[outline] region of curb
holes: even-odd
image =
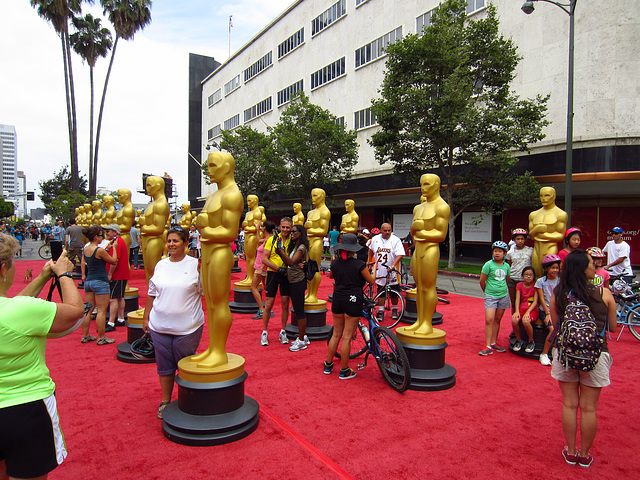
[[[446,271],[442,270],[438,270],[438,275],[452,276],[459,277],[477,279],[479,279],[481,275],[458,272]]]

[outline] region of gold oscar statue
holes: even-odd
[[[247,201],[248,211],[242,224],[244,232],[244,250],[246,261],[246,269],[247,273],[245,279],[235,284],[238,286],[245,286],[250,288],[253,281],[254,271],[254,266],[258,244],[258,230],[256,226],[258,222],[265,223],[266,217],[258,204],[260,199],[255,195],[247,195]]]
[[[103,219],[102,204],[100,200],[94,200],[91,205],[93,213],[91,220],[91,224],[99,225],[103,225]]]
[[[163,236],[165,231],[165,227],[170,214],[170,208],[164,192],[165,184],[163,177],[153,176],[149,176],[146,180],[146,193],[154,199],[146,209],[144,215],[140,217],[140,234],[142,251],[147,285],[154,272],[155,266],[162,256],[164,248],[164,243]]]
[[[315,260],[320,267],[323,248],[323,237],[327,235],[328,230],[331,217],[331,213],[325,203],[325,191],[319,187],[312,190],[312,203],[316,208],[308,212],[305,226],[307,233],[310,246],[309,253],[309,258]],[[305,304],[319,304],[317,293],[321,278],[320,272],[317,272],[313,279],[308,284],[308,288],[305,300]],[[323,300],[322,303],[327,303]]]
[[[408,327],[404,327],[404,332],[412,332],[416,335],[426,336],[433,333],[432,320],[437,304],[436,282],[440,255],[439,245],[446,237],[450,212],[450,206],[440,197],[440,180],[438,176],[433,174],[424,174],[421,178],[421,191],[426,198],[426,201],[415,207],[413,219],[410,231],[415,245],[415,249],[412,261],[413,272],[417,293],[416,297],[417,319],[415,323]]]
[[[118,202],[123,206],[117,213],[116,222],[120,227],[121,231],[121,236],[125,242],[128,248],[130,248],[131,242],[130,230],[134,221],[135,212],[131,200],[131,193],[129,189],[122,188],[117,191]]]
[[[359,216],[355,210],[355,201],[351,199],[347,199],[345,202],[345,209],[347,213],[342,216],[342,221],[340,227],[340,232],[343,234],[350,233],[357,234],[359,222]]]
[[[105,208],[105,211],[103,215],[103,226],[109,225],[115,222],[117,213],[114,205],[115,201],[113,196],[109,195],[105,195],[103,198],[103,204]]]
[[[212,152],[207,157],[208,172],[211,182],[217,184],[218,189],[207,197],[203,210],[197,217],[196,224],[200,234],[202,257],[201,276],[203,289],[205,294],[208,319],[209,346],[203,353],[190,357],[192,363],[196,363],[199,368],[215,368],[227,364],[229,360],[225,348],[232,320],[229,302],[231,271],[234,259],[230,244],[236,239],[237,230],[243,210],[243,199],[234,178],[235,160],[231,155],[225,152]],[[257,196],[254,204],[257,208]]]
[[[544,275],[541,262],[544,257],[551,254],[557,254],[558,250],[557,244],[563,240],[568,217],[566,212],[555,205],[556,193],[554,187],[542,187],[540,190],[540,200],[543,207],[530,213],[529,218],[529,234],[534,241],[534,250],[532,256],[532,265],[538,278]]]
[[[299,203],[295,203],[294,202],[293,207],[294,214],[292,219],[293,225],[304,225],[305,221],[305,218],[303,213],[302,212],[302,205]]]
[[[191,212],[189,204],[182,204],[181,208],[183,215],[179,222],[179,226],[185,230],[189,230],[189,229],[194,218]]]
[[[83,204],[83,209],[82,222],[83,220],[82,226],[85,227],[91,226],[93,222],[92,221],[93,214],[92,211],[92,204],[86,203],[87,204]]]

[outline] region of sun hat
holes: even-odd
[[[103,227],[103,230],[112,230],[116,231],[119,236],[121,233],[121,231],[120,227],[116,224],[110,224],[108,225]]]
[[[356,234],[349,233],[345,234],[341,237],[341,242],[333,246],[334,253],[340,250],[344,250],[352,252],[356,252],[363,248],[358,242]]]

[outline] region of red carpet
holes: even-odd
[[[640,343],[625,330],[619,342],[609,341],[614,361],[611,386],[603,389],[598,410],[599,430],[592,451],[595,461],[589,470],[565,464],[560,453],[565,443],[560,422],[561,404],[557,383],[549,376],[549,368],[508,353],[482,357],[477,354],[483,343],[483,306],[481,300],[450,294],[451,304],[437,307],[445,317],[441,328],[447,332],[446,362],[457,369],[457,386],[445,391],[396,393],[385,384],[374,360],[351,381],[339,381],[335,373],[327,377],[321,373],[327,345],[315,342],[305,351],[293,353],[277,342],[280,307],[269,327],[271,346],[259,347],[261,324],[249,315],[235,314],[227,350],[246,358],[246,393],[260,403],[260,424],[254,433],[235,443],[212,447],[187,447],[167,441],[161,431],[161,421],[155,418],[161,395],[154,365],[132,365],[116,361],[114,345],[80,344],[81,331],[48,343],[47,360],[57,387],[59,410],[70,456],[50,475],[50,479],[248,479],[303,479],[478,478],[507,479],[570,478],[637,479],[640,466],[636,445],[640,435],[640,427],[633,412],[640,399],[640,377],[635,369]],[[26,267],[38,271],[43,262],[17,262],[16,280],[9,296],[19,292]],[[145,294],[143,271],[134,271],[131,284],[140,288],[142,306]],[[332,288],[330,278],[323,276],[319,297],[325,298]],[[505,345],[511,329],[504,319],[499,342]],[[111,334],[119,343],[127,338],[123,328]],[[241,280],[245,274],[233,274],[232,281]]]

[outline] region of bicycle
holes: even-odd
[[[618,305],[617,318],[617,323],[622,326],[616,341],[618,341],[627,325],[629,330],[636,339],[640,341],[640,303],[638,300],[640,293],[633,293],[632,287],[620,288],[619,285],[614,285],[614,297]],[[621,281],[619,279],[616,284]]]
[[[362,312],[362,316],[368,323],[368,328],[362,321],[362,317],[358,322],[358,326],[351,343],[351,351],[349,358],[354,359],[366,352],[364,362],[358,364],[358,370],[362,370],[367,364],[369,354],[374,357],[385,381],[398,392],[404,392],[409,386],[411,382],[411,371],[407,355],[399,340],[391,330],[378,324],[373,313],[377,303],[369,298],[365,298],[365,305]],[[340,359],[341,339],[335,354],[336,358]],[[327,344],[330,340],[333,332],[332,327]]]
[[[38,252],[39,255],[42,259],[49,260],[52,258],[50,243],[50,236],[46,236],[45,240],[43,245],[39,247]]]
[[[384,264],[380,264],[388,269],[386,275],[382,277],[376,277],[376,279],[386,278],[384,287],[374,296],[374,286],[368,285],[365,289],[365,296],[372,299],[377,302],[383,297],[383,310],[377,312],[378,316],[377,321],[379,325],[389,328],[395,327],[402,320],[405,310],[405,301],[399,290],[403,288],[399,284],[393,285],[389,282],[396,279],[392,277],[400,273],[396,268],[390,268]],[[394,289],[394,285],[399,289]],[[393,300],[396,299],[395,306]]]

